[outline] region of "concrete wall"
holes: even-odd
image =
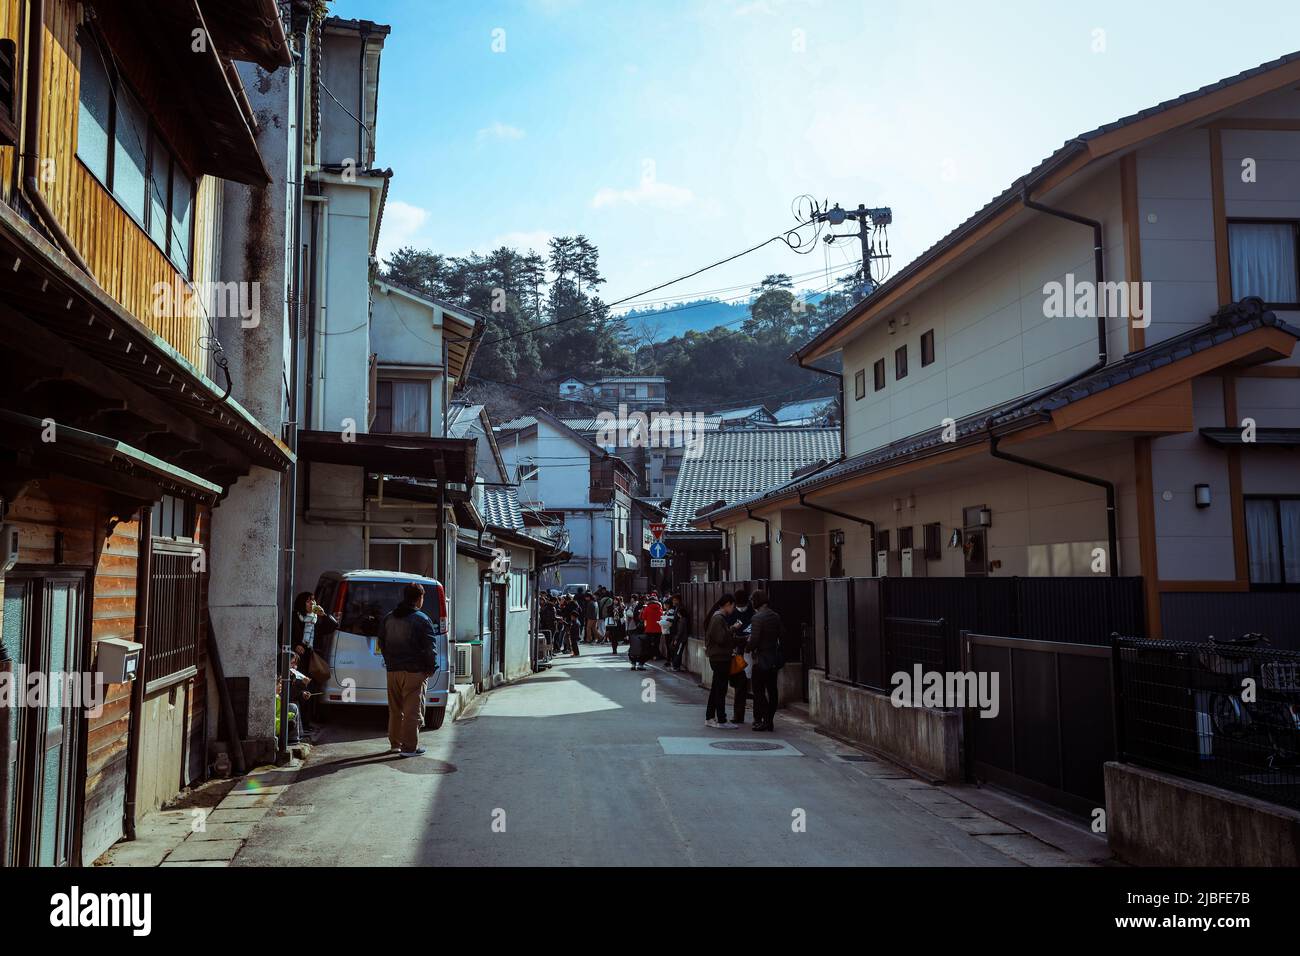
[[[894,706],[888,695],[828,680],[822,670],[812,670],[809,676],[809,711],[811,719],[828,731],[882,753],[929,778],[955,782],[962,779],[961,754],[962,717],[960,711]]]
[[[779,671],[777,693],[778,709],[786,709],[793,701],[802,701],[802,667],[798,664],[788,664]],[[712,688],[712,670],[704,651],[704,640],[690,636],[683,660],[687,671],[697,676],[702,687]],[[728,688],[728,700],[734,700],[734,689]],[[751,697],[746,714],[752,713],[752,690]]]
[[[369,413],[370,300],[369,261],[371,226],[371,188],[362,180],[352,184],[326,183],[323,188],[326,199],[317,246],[325,250],[319,269],[318,305],[314,395],[313,428],[329,431],[342,431],[350,420],[359,434],[368,431]]]
[[[319,575],[328,570],[349,570],[363,567],[365,558],[363,533],[359,523],[363,517],[363,490],[361,469],[350,466],[319,464],[311,465],[311,487],[310,498],[312,521],[300,513],[297,525],[296,590],[314,590]],[[307,499],[300,489],[299,506],[305,507]],[[331,524],[320,523],[328,519],[339,523]]]
[[[249,678],[249,739],[273,739],[277,662],[277,636],[281,610],[280,587],[281,474],[257,467],[238,481],[213,511],[211,550],[207,560],[210,573],[209,606],[226,678]],[[314,589],[316,574],[299,562],[295,573],[299,581],[311,581],[300,589]],[[213,697],[213,706],[206,708],[210,735],[215,738],[220,712]]]
[[[1300,866],[1300,812],[1196,782],[1127,764],[1109,762],[1104,766],[1108,838],[1111,849],[1124,861],[1135,865],[1214,867],[1237,866]]]

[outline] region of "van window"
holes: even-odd
[[[348,580],[347,584],[345,604],[340,625],[341,630],[366,636],[377,636],[382,619],[401,603],[405,582],[364,581]],[[423,610],[436,624],[439,620],[441,601],[437,589],[427,585]]]

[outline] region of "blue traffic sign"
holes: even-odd
[[[668,550],[665,544],[661,540],[656,540],[651,545],[649,549],[650,556],[655,559],[662,559],[667,556]]]

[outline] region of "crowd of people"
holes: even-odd
[[[688,632],[687,612],[680,595],[662,597],[655,591],[623,598],[603,587],[574,594],[542,594],[538,626],[545,643],[544,658],[561,655],[580,656],[583,645],[609,645],[609,652],[617,655],[620,645],[626,644],[630,670],[645,670],[647,662],[660,659],[668,670],[684,671]],[[779,670],[783,665],[780,616],[770,607],[765,591],[724,593],[706,616],[705,650],[712,676],[705,723],[711,729],[736,729],[744,724],[748,700],[753,694],[754,732],[771,732],[774,728]],[[726,713],[728,689],[734,690],[732,719]]]
[[[539,612],[539,629],[545,642],[544,653],[547,657],[558,655],[580,656],[582,645],[609,645],[611,653],[617,653],[620,645],[627,644],[630,669],[643,671],[648,660],[661,660],[672,670],[683,670],[686,645],[686,614],[679,595],[663,598],[654,591],[644,594],[633,594],[626,599],[602,586],[593,591],[585,591],[575,594],[542,594]]]

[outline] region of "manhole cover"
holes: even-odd
[[[839,759],[850,762],[873,762],[871,758],[864,755],[856,754],[839,754]]]
[[[717,741],[710,743],[710,747],[721,750],[738,751],[770,751],[783,749],[782,745],[778,744],[756,741]]]

